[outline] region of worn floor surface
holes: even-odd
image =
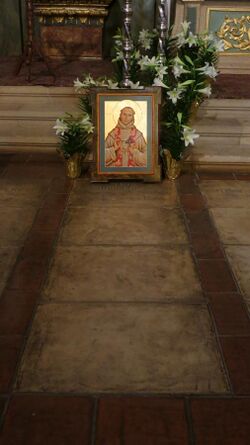
[[[90,184],[85,177],[73,182],[64,178],[64,166],[55,154],[0,154],[0,157],[0,425],[0,445],[248,445],[250,435],[250,210],[250,176],[241,174],[186,174],[174,183],[165,180],[160,184],[125,183]]]

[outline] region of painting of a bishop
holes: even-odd
[[[108,134],[105,141],[105,163],[107,167],[146,167],[147,163],[147,144],[142,132],[135,127],[135,110],[131,107],[125,107],[120,111],[120,115],[116,126]]]

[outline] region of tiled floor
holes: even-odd
[[[250,195],[250,176],[233,173],[219,174],[186,174],[173,183],[166,180],[159,184],[126,183],[90,184],[86,177],[73,182],[64,178],[64,166],[56,155],[0,154],[0,292],[0,445],[248,445],[250,435],[250,271],[249,199]]]

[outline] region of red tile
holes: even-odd
[[[159,445],[164,445],[168,444],[175,445],[183,445],[188,444],[188,435],[185,417],[183,400],[142,397],[144,398],[104,398],[100,401],[97,420],[96,445]]]
[[[23,293],[16,291],[10,291],[6,290],[3,294],[0,300],[0,335],[24,335],[24,334],[31,319],[37,295],[35,294],[29,293],[28,296]]]
[[[250,174],[249,172],[247,173],[235,173],[236,179],[238,180],[242,180],[249,181],[250,179]]]
[[[181,194],[191,194],[200,193],[199,187],[197,186],[194,175],[186,174],[184,174],[180,176],[177,181],[178,185],[178,189]]]
[[[201,233],[205,236],[208,232],[212,232],[216,231],[211,220],[208,210],[204,210],[200,211],[195,211],[191,212],[191,211],[186,213],[186,216],[189,227],[191,233]]]
[[[200,193],[196,193],[198,194],[181,194],[180,197],[180,202],[183,207],[186,211],[198,211],[203,209],[206,207],[206,203],[203,197]]]
[[[42,205],[42,210],[49,209],[55,210],[53,211],[55,212],[62,211],[65,207],[68,199],[66,194],[64,193],[51,193],[49,191]]]
[[[66,177],[62,178],[56,178],[52,180],[50,187],[51,192],[56,193],[69,193],[73,185],[73,183],[74,181]]]
[[[4,393],[8,391],[12,379],[13,379],[16,367],[20,349],[22,344],[23,338],[20,336],[15,336],[0,336],[0,392]]]
[[[6,399],[4,397],[0,397],[0,422],[1,424],[1,419],[3,414],[6,402]]]
[[[250,395],[250,337],[245,337],[221,337],[220,339],[225,359],[229,373],[233,388],[236,394],[246,394]]]
[[[37,262],[45,262],[49,259],[53,245],[55,240],[56,234],[54,230],[47,231],[43,231],[37,227],[33,226],[32,230],[30,232],[20,253],[20,258],[27,260],[31,260]]]
[[[225,294],[223,293],[212,293],[207,295],[210,301],[210,306],[218,329],[219,335],[250,335],[250,319],[247,312],[246,308],[242,300],[241,295],[232,293]]]
[[[55,207],[50,207],[42,208],[39,210],[35,219],[34,226],[33,225],[34,230],[47,231],[52,231],[56,232],[61,222],[63,216],[64,210],[64,206],[59,205],[61,206],[60,207],[55,205]],[[58,194],[58,196],[64,196],[59,194]]]
[[[25,444],[36,445],[90,445],[91,441],[91,424],[92,420],[93,404],[91,400],[83,397],[34,395],[20,396],[13,397],[10,403],[6,414],[2,432],[1,445],[21,445]]]
[[[237,288],[230,270],[226,261],[220,260],[198,260],[198,266],[200,273],[201,283],[204,291],[209,292],[237,292]]]
[[[194,433],[196,445],[249,445],[250,431],[250,399],[206,399],[192,400],[191,405]]]
[[[8,289],[22,289],[30,291],[39,291],[41,287],[43,281],[45,277],[46,269],[46,263],[32,261],[32,257],[31,259],[20,259],[15,266],[7,286]]]
[[[191,237],[191,242],[193,246],[193,249],[197,258],[204,259],[220,258],[223,259],[224,257],[224,253],[222,248],[218,237],[216,233],[211,231],[207,233],[193,233]]]

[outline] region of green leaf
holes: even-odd
[[[193,67],[194,65],[194,64],[190,57],[186,55],[184,56],[188,63],[192,65]]]
[[[179,84],[182,86],[186,86],[194,83],[196,81],[194,80],[186,80],[188,81],[183,81],[185,82]]]

